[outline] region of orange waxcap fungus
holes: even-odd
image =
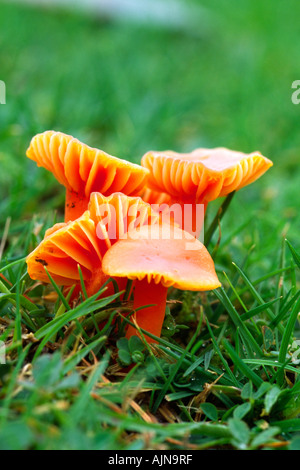
[[[150,204],[156,204],[160,205],[165,204],[171,204],[171,196],[168,194],[161,192],[155,191],[151,189],[147,186],[142,193],[142,197],[144,201],[149,203]]]
[[[101,269],[101,262],[103,255],[99,250],[94,221],[90,217],[87,210],[80,218],[74,221],[63,224],[58,224],[48,231],[47,231],[44,239],[40,244],[27,258],[27,265],[28,273],[31,278],[42,282],[49,283],[49,278],[44,268],[45,267],[58,285],[69,286],[80,281],[78,266],[79,264],[82,271],[84,280],[90,279],[95,271]]]
[[[117,279],[127,278],[135,280],[135,285],[133,309],[134,313],[130,320],[135,321],[138,327],[149,333],[158,337],[160,336],[165,315],[166,304],[168,287],[173,286],[181,290],[205,291],[217,288],[221,285],[216,274],[213,261],[205,247],[193,236],[173,225],[160,224],[149,226],[145,225],[128,233],[126,238],[120,240],[109,249],[104,256],[102,263],[102,268],[104,273]],[[136,327],[129,325],[126,334],[127,338],[137,334]],[[155,342],[151,336],[145,335],[147,342]]]
[[[122,192],[127,195],[138,195],[145,184],[149,171],[139,165],[112,156],[99,149],[89,147],[73,137],[59,132],[47,131],[37,135],[33,138],[27,151],[27,157],[33,160],[39,165],[53,173],[57,180],[67,188],[66,201],[66,221],[78,218],[87,208],[89,197],[92,192],[97,191],[107,196],[115,192]]]
[[[92,193],[90,199],[89,206],[90,216],[98,226],[98,231],[101,231],[101,227],[105,225],[105,232],[107,232],[110,239],[110,244],[112,244],[129,231],[133,230],[143,225],[151,225],[159,222],[159,215],[151,209],[151,206],[139,197],[134,197],[126,196],[121,193],[115,193],[107,197],[100,193]]]
[[[204,204],[217,198],[222,197],[255,181],[274,164],[258,152],[247,154],[223,148],[197,149],[190,153],[182,154],[171,151],[159,152],[148,152],[143,156],[141,165],[150,171],[148,182],[148,187],[157,192],[161,191],[171,196],[173,200],[191,201]]]
[[[109,277],[102,272],[102,260],[105,253],[125,232],[125,227],[137,228],[144,224],[151,222],[156,223],[158,217],[155,213],[152,219],[150,206],[138,197],[130,197],[120,193],[116,193],[108,197],[93,192],[90,200],[89,209],[80,217],[74,221],[57,224],[46,232],[44,240],[40,244],[27,258],[28,273],[31,278],[46,283],[50,282],[45,267],[58,285],[69,286],[75,284],[80,285],[79,264],[85,282],[88,295],[94,295]],[[121,282],[119,285],[125,286],[125,282]]]
[[[202,243],[191,235],[174,226],[162,225],[154,225],[150,226],[143,226],[131,233],[129,231],[127,238],[118,241],[104,256],[102,266],[103,271],[107,274],[116,277],[126,277],[130,279],[142,280],[146,278],[148,282],[161,283],[166,287],[172,286],[180,290],[203,291],[215,289],[221,285],[216,274],[213,260],[207,250]]]

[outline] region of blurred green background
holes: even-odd
[[[287,233],[292,242],[298,245],[299,221],[299,191],[300,107],[291,103],[292,81],[300,79],[299,62],[300,4],[298,0],[275,2],[271,0],[204,0],[190,1],[183,2],[191,20],[185,19],[181,26],[157,25],[150,22],[115,21],[64,9],[43,8],[0,2],[0,79],[5,81],[7,89],[6,105],[0,105],[0,226],[2,230],[8,216],[12,219],[12,228],[36,213],[44,214],[55,209],[63,209],[64,191],[45,170],[39,169],[24,156],[30,140],[36,133],[51,129],[71,134],[90,145],[100,148],[113,155],[139,162],[142,155],[150,149],[163,150],[190,151],[197,147],[223,146],[246,152],[258,150],[274,161],[274,167],[256,183],[240,191],[235,197],[223,227],[223,244],[233,256],[243,257],[254,243],[258,247],[256,253],[259,269],[269,267],[276,262],[282,233]],[[192,9],[200,7],[199,15]]]

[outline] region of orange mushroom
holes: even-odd
[[[160,336],[165,314],[168,287],[173,286],[178,289],[195,291],[205,291],[217,288],[221,285],[216,274],[213,261],[205,247],[195,238],[177,227],[164,224],[150,226],[144,225],[133,231],[128,233],[126,238],[120,240],[109,249],[104,256],[102,263],[103,273],[116,279],[126,278],[135,280],[134,303],[133,307],[135,311],[134,318],[138,326],[148,332],[160,338]],[[133,326],[129,326],[126,334],[128,338],[138,333]],[[154,342],[147,334],[145,339],[149,342]]]
[[[81,284],[78,266],[80,266],[88,297],[94,295],[109,278],[102,270],[102,260],[106,251],[124,235],[128,228],[135,229],[145,224],[157,223],[158,215],[153,213],[150,206],[138,197],[130,197],[120,193],[115,193],[107,197],[99,193],[93,193],[90,198],[89,209],[84,214],[74,221],[57,224],[46,232],[44,240],[40,244],[27,258],[27,267],[29,276],[33,279],[46,283],[50,283],[47,271],[58,285],[67,287],[75,284],[80,291]],[[126,279],[118,280],[119,289],[123,290],[126,285]]]
[[[145,192],[145,199],[150,202],[158,200],[157,193],[162,192],[161,198],[164,202],[170,198],[169,204],[173,209],[175,221],[181,227],[198,237],[202,227],[201,209],[198,205],[202,205],[205,213],[208,202],[227,195],[253,182],[257,179],[274,164],[258,152],[247,154],[223,148],[214,149],[197,149],[190,153],[182,154],[171,151],[159,152],[148,152],[143,156],[141,164],[150,171],[147,184],[148,188]]]
[[[65,217],[65,222],[76,219],[81,216],[87,208],[91,192],[97,191],[107,196],[115,192],[121,192],[130,196],[136,196],[144,186],[149,172],[146,168],[112,156],[102,151],[88,146],[73,137],[59,132],[48,131],[34,136],[26,153],[28,157],[54,174],[59,183],[66,187]]]

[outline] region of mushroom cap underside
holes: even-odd
[[[80,281],[80,276],[78,266],[79,265],[83,275],[83,279],[86,280],[92,277],[93,273],[101,268],[101,261],[102,257],[97,239],[94,221],[90,219],[88,210],[80,218],[74,221],[63,224],[58,224],[48,231],[44,239],[39,245],[26,259],[28,274],[32,279],[47,283],[51,283],[50,282],[46,269],[58,285],[68,286]]]
[[[84,193],[87,198],[91,192],[98,191],[105,195],[117,192],[122,192],[128,195],[138,195],[145,184],[149,173],[147,169],[122,159],[112,156],[101,150],[90,147],[71,136],[60,132],[50,131],[45,131],[44,133],[38,134],[32,139],[29,147],[26,153],[27,157],[36,162],[38,166],[43,167],[54,174],[57,180],[69,190],[78,193]]]
[[[149,152],[144,155],[142,159],[142,165],[150,171],[147,184],[153,191],[161,191],[175,198],[182,200],[191,200],[204,203],[226,195],[243,187],[255,181],[273,165],[272,161],[263,156],[258,152],[247,154],[223,148],[216,148],[214,149],[197,149],[190,153],[182,154],[171,151],[159,152]]]
[[[39,245],[27,258],[27,265],[29,276],[33,279],[48,283],[50,282],[47,272],[51,275],[57,284],[67,286],[80,281],[78,266],[80,266],[84,280],[89,280],[102,272],[102,259],[107,250],[131,229],[135,229],[144,224],[158,223],[159,215],[152,213],[150,205],[146,203],[139,197],[130,197],[120,193],[115,193],[110,196],[106,197],[99,193],[93,193],[90,198],[89,209],[78,219],[65,223],[58,223],[46,231],[44,239]]]
[[[166,287],[174,286],[176,288],[184,290],[203,291],[214,289],[221,285],[216,274],[213,260],[207,250],[202,243],[191,235],[174,226],[163,225],[143,226],[136,230],[128,233],[126,238],[120,240],[109,249],[104,256],[102,263],[102,268],[105,274],[115,277],[124,277],[134,280],[142,280],[147,278],[148,282],[162,283]]]

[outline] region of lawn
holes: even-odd
[[[292,103],[292,83],[299,78],[299,1],[269,2],[204,0],[185,3],[201,7],[200,18],[184,28],[172,29],[155,25],[105,20],[63,10],[35,8],[0,2],[0,79],[6,83],[6,104],[0,106],[0,271],[11,283],[0,282],[0,341],[6,342],[7,364],[0,366],[0,449],[111,449],[115,450],[168,449],[300,449],[300,391],[298,355],[299,321],[299,192],[300,106]],[[36,286],[27,274],[24,259],[42,239],[46,229],[63,220],[64,190],[49,173],[26,158],[25,153],[33,135],[50,129],[64,132],[111,154],[138,163],[145,152],[151,149],[186,152],[198,147],[227,147],[245,152],[260,151],[275,164],[260,180],[236,193],[208,247],[213,256],[222,287],[206,295],[170,290],[168,307],[162,338],[156,348],[141,349],[141,344],[121,344],[113,318],[121,319],[122,305],[116,300],[112,309],[105,300],[89,299],[71,309],[60,294],[53,302],[55,286]],[[206,224],[208,230],[221,202],[209,205]],[[124,348],[129,348],[130,371],[119,363]]]

